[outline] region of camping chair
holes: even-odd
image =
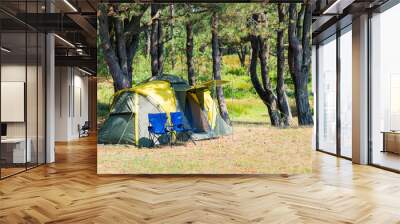
[[[149,135],[150,139],[154,144],[155,145],[157,141],[159,145],[160,144],[159,137],[163,135],[167,135],[168,133],[168,131],[166,127],[167,118],[167,114],[165,113],[153,113],[155,114],[149,113],[148,116],[149,121],[150,125],[148,128]]]
[[[191,135],[191,129],[188,129],[184,127],[183,120],[183,116],[182,112],[171,112],[170,115],[172,124],[171,128],[171,132],[177,139],[177,134],[181,133],[182,134],[186,136],[196,145],[196,144]]]
[[[79,138],[84,137],[90,136],[89,135],[89,130],[90,128],[89,121],[85,121],[84,125],[82,126],[81,127],[78,123],[78,128]]]

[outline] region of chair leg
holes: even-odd
[[[172,138],[173,132],[170,132],[169,137],[169,144],[171,149],[172,147],[172,142],[173,136]]]
[[[154,147],[159,147],[159,141],[156,135],[153,135],[153,140],[154,138],[153,143],[154,141]]]
[[[196,144],[194,140],[191,135],[192,134],[190,134],[187,132],[184,133],[188,136],[188,137],[193,143],[195,146]]]
[[[190,138],[194,145],[196,145],[196,143],[192,137],[190,135],[189,139]]]
[[[181,134],[186,136],[188,140],[189,138],[193,143],[195,146],[196,144],[194,140],[191,135],[192,134],[188,134],[190,133],[186,131],[182,132],[180,132]],[[186,138],[181,138],[183,139],[182,142],[186,140]],[[178,139],[178,137],[175,138]]]
[[[154,145],[154,142],[151,134],[150,132],[148,136],[152,144]]]
[[[150,140],[152,141],[154,148],[156,146],[157,142],[158,141],[156,136],[154,135],[156,134],[150,133],[149,134]]]
[[[169,136],[170,140],[169,138],[170,147],[172,148],[172,142],[175,136],[175,143],[176,141],[177,136],[176,133],[173,131],[168,132],[170,133]]]

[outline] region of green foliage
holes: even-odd
[[[248,74],[248,72],[246,68],[244,67],[238,67],[240,68],[235,68],[229,69],[226,73],[227,75],[240,76],[247,76]]]
[[[194,42],[194,50],[193,54],[196,82],[200,83],[212,80],[211,32],[210,21],[212,12],[218,12],[219,18],[219,33],[222,56],[222,64],[221,71],[222,79],[231,82],[224,87],[224,93],[227,98],[228,108],[234,120],[237,118],[251,120],[251,116],[258,120],[266,121],[266,108],[257,95],[251,82],[248,70],[250,54],[250,50],[247,51],[245,66],[241,67],[237,51],[241,46],[250,49],[249,44],[246,38],[251,32],[257,32],[266,37],[269,47],[268,67],[270,80],[273,88],[275,88],[277,79],[276,72],[276,31],[279,27],[276,4],[253,3],[243,4],[239,3],[221,4],[207,4],[174,4],[174,16],[170,15],[170,5],[166,5],[162,10],[160,19],[163,25],[164,41],[164,73],[177,75],[187,80],[186,51],[186,25],[189,21],[193,24]],[[99,116],[105,116],[108,111],[108,105],[113,93],[113,87],[110,81],[111,77],[108,70],[101,47],[98,47],[98,76],[103,77],[98,87]],[[141,32],[138,50],[133,60],[133,85],[141,82],[151,76],[150,55],[147,55],[146,48],[147,37],[149,33]],[[287,94],[291,105],[294,109],[294,83],[290,76],[286,60],[285,65],[285,81]],[[140,11],[139,4],[126,4],[119,8],[123,11],[121,17],[130,19]],[[251,18],[254,13],[267,13],[266,23],[259,25],[261,27],[254,27]],[[148,8],[142,19],[142,25],[150,22],[150,11]],[[287,29],[285,25],[284,40],[287,45]],[[310,77],[309,89],[310,99],[314,98],[311,94],[311,79]],[[287,50],[285,54],[287,59]]]
[[[100,46],[100,39],[98,34],[97,36],[97,76],[101,77],[105,77],[109,76],[109,72],[107,64],[106,64],[102,48]]]
[[[97,116],[99,121],[103,120],[109,113],[110,108],[109,107],[111,103],[114,92],[113,86],[111,81],[107,79],[103,78],[99,77],[101,78],[98,78],[97,93]]]
[[[132,73],[133,85],[137,84],[150,77],[151,75],[151,69],[150,60],[143,55],[139,54],[134,58],[133,63],[134,64]]]

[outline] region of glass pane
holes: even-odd
[[[318,132],[319,140],[319,149],[328,152],[332,153],[336,153],[336,42],[335,37],[332,37],[330,41],[319,46],[318,51],[318,70],[319,68],[318,75],[318,108],[319,134]]]
[[[340,61],[341,65],[340,92],[340,108],[341,130],[341,155],[350,158],[352,157],[352,34],[351,30],[342,35],[340,38]]]
[[[37,165],[38,155],[38,143],[37,139],[38,125],[38,118],[37,120],[38,112],[37,103],[38,95],[37,97],[38,85],[38,66],[37,68],[38,60],[38,48],[37,50],[38,42],[38,36],[36,32],[30,32],[26,34],[28,39],[27,44],[28,51],[27,74],[27,97],[26,101],[27,105],[27,133],[28,151],[30,147],[30,154],[31,158],[28,164],[28,168],[33,167]]]
[[[1,121],[3,126],[3,130],[1,144],[2,168],[2,177],[11,175],[25,170],[26,163],[31,161],[30,141],[27,145],[26,142],[26,130],[25,107],[26,75],[26,37],[25,33],[2,33],[1,38],[2,48],[8,50],[2,50],[1,73]]]
[[[38,68],[38,80],[37,78],[38,84],[38,163],[41,164],[45,163],[45,126],[45,61],[46,57],[45,50],[45,34],[39,34],[38,39],[39,37],[38,54],[39,59]]]
[[[37,18],[34,14],[44,12],[45,0],[31,1],[19,0],[13,1],[0,1],[0,7],[16,17],[12,17],[0,11],[1,53],[2,58],[0,59],[1,71],[1,85],[2,101],[0,109],[2,115],[1,119],[2,123],[2,144],[0,144],[0,157],[1,177],[7,176],[34,166],[45,161],[45,102],[45,77],[44,73],[45,57],[45,35],[39,33],[31,27],[20,21],[31,20]]]
[[[372,162],[378,165],[398,170],[400,170],[400,107],[399,103],[400,87],[400,66],[398,54],[400,51],[400,45],[397,43],[400,38],[400,34],[397,29],[393,29],[400,20],[400,5],[397,5],[392,8],[380,14],[375,15],[372,19],[372,66],[372,71],[371,90],[372,94],[371,98],[372,142]]]

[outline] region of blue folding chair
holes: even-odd
[[[171,130],[170,130],[173,135],[175,135],[176,140],[177,139],[179,133],[181,136],[185,136],[189,139],[196,145],[196,144],[191,135],[191,129],[188,129],[184,127],[183,120],[183,116],[182,112],[171,112],[170,114],[172,125]]]
[[[166,127],[167,118],[167,114],[165,113],[149,113],[148,116],[148,118],[150,125],[148,128],[149,135],[150,139],[153,143],[155,145],[156,143],[160,144],[160,142],[159,137],[165,135],[163,136],[168,136],[168,130]]]

